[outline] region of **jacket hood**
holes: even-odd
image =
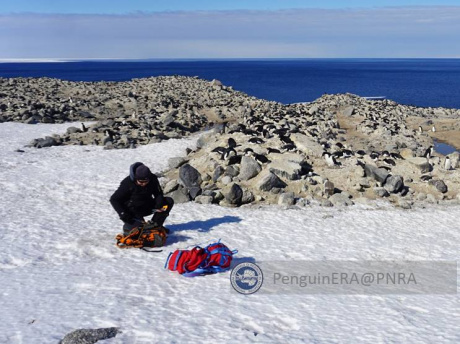
[[[132,182],[133,181],[134,183],[135,179],[135,171],[139,166],[144,165],[142,162],[137,162],[133,164],[130,167],[130,171],[129,175]]]

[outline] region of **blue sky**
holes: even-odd
[[[170,0],[166,1],[130,0],[82,0],[78,1],[46,0],[2,0],[0,8],[0,59],[27,58],[123,58],[136,59],[159,58],[240,58],[393,57],[399,58],[422,57],[460,57],[460,1],[401,1],[358,1],[244,0],[221,1],[217,0]]]
[[[151,12],[166,11],[224,10],[274,10],[300,8],[319,8],[326,9],[349,8],[376,8],[396,6],[460,6],[460,0],[386,0],[382,1],[368,0],[296,0],[166,0],[160,1],[154,0],[40,0],[1,0],[0,13],[28,12],[45,13],[112,14],[123,14],[141,11]]]

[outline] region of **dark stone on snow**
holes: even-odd
[[[82,329],[76,330],[66,335],[59,343],[62,344],[93,344],[101,340],[109,339],[114,337],[120,332],[118,328],[112,327],[113,328],[89,329]]]

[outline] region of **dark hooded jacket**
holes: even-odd
[[[119,215],[123,212],[128,212],[136,216],[145,216],[151,214],[154,209],[158,209],[163,206],[164,202],[163,192],[157,178],[154,174],[150,173],[148,185],[143,186],[137,185],[135,181],[135,170],[143,163],[137,162],[130,166],[130,175],[122,180],[119,187],[111,197],[110,202]]]

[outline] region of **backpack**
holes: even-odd
[[[144,251],[146,247],[161,247],[166,244],[167,234],[168,230],[164,226],[155,227],[149,224],[145,224],[131,230],[129,234],[125,236],[119,233],[116,237],[117,242],[116,245],[120,248],[131,248],[131,247],[144,249]],[[161,251],[149,251],[152,252],[162,252]]]
[[[190,250],[177,250],[174,252],[170,252],[164,267],[172,271],[176,271],[180,274],[189,277],[227,271],[230,267],[233,255],[237,253],[237,250],[231,250],[219,240],[218,242],[211,244],[204,248],[197,246]]]

